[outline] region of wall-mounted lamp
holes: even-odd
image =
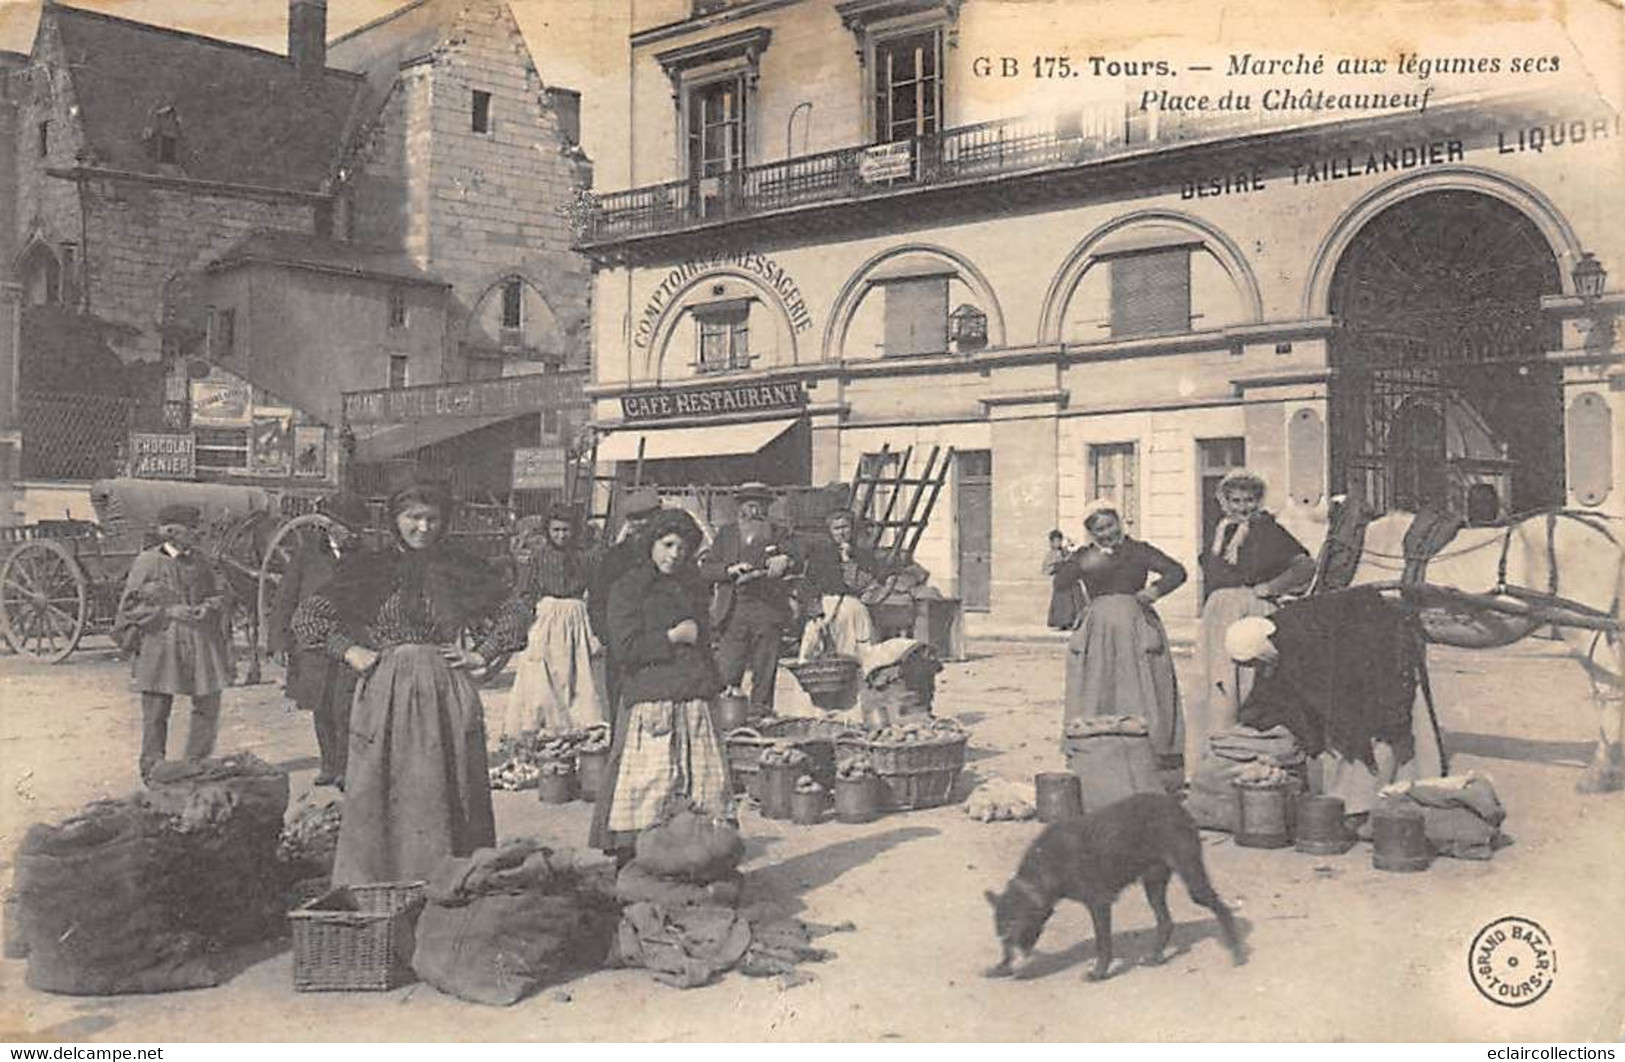
[[[1572,270],[1572,277],[1575,288],[1582,299],[1589,303],[1597,301],[1606,288],[1607,272],[1605,268],[1590,251],[1584,252]]]

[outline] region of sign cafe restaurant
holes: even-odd
[[[1196,560],[1217,515],[1212,488],[1228,469],[1246,464],[1269,480],[1268,506],[1312,550],[1323,540],[1330,497],[1355,490],[1379,508],[1464,507],[1469,487],[1489,483],[1504,514],[1565,505],[1625,514],[1625,433],[1614,430],[1625,406],[1617,316],[1625,301],[1607,274],[1625,267],[1625,216],[1601,190],[1625,185],[1620,120],[1591,94],[1434,96],[1424,113],[1258,114],[1246,129],[1149,119],[1128,103],[1031,118],[982,111],[956,94],[1004,5],[913,0],[847,0],[841,3],[765,4],[632,28],[632,188],[600,194],[579,246],[595,260],[593,416],[601,471],[664,485],[831,484],[904,449],[954,448],[952,470],[916,556],[945,595],[962,599],[968,632],[1041,628],[1050,587],[1040,568],[1051,527],[1082,540],[1081,510],[1094,497],[1116,497],[1131,530],[1189,566],[1192,582],[1159,607],[1170,620],[1194,617],[1201,602]],[[809,97],[817,97],[816,138],[783,136]]]

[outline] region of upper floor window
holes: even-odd
[[[696,85],[689,90],[686,99],[689,177],[700,178],[714,176],[742,168],[745,164],[746,127],[744,81],[741,76]]]
[[[23,288],[25,302],[29,305],[56,305],[62,301],[62,265],[58,258],[44,242],[34,242],[19,261],[18,274]]]
[[[1189,247],[1172,247],[1116,256],[1110,259],[1110,335],[1115,338],[1186,332],[1190,330],[1192,318],[1191,282],[1191,252]]]
[[[940,127],[943,88],[942,67],[942,35],[940,30],[934,29],[875,40],[872,85],[875,140],[887,142],[935,133]]]
[[[162,165],[180,165],[181,126],[174,106],[160,106],[152,112],[148,124],[141,134],[150,158]]]
[[[878,144],[937,133],[946,122],[945,70],[947,50],[956,45],[958,11],[962,0],[844,0],[835,7],[844,24],[858,38],[858,52],[864,68],[866,106],[870,137]]]
[[[37,155],[42,158],[48,156],[50,144],[50,131],[51,121],[43,120],[38,123],[37,130]]]
[[[747,368],[750,362],[749,302],[743,298],[726,302],[694,307],[692,312],[698,327],[698,372],[711,372]]]
[[[523,328],[523,282],[515,277],[504,282],[502,290],[502,307],[501,328],[508,330],[517,330]]]
[[[405,355],[391,355],[389,359],[387,386],[392,389],[408,387],[408,377],[409,357]]]
[[[750,147],[750,96],[757,82],[761,54],[771,41],[771,30],[758,27],[662,52],[655,57],[670,80],[679,108],[680,135],[683,145],[683,164],[692,180],[716,176],[745,167]]]
[[[491,129],[491,108],[492,96],[490,92],[479,90],[473,90],[472,97],[471,122],[471,130],[476,133],[488,133]]]
[[[402,328],[406,326],[407,320],[407,303],[405,289],[397,286],[390,289],[388,294],[387,311],[387,324],[389,328]]]
[[[229,357],[235,352],[235,310],[231,308],[213,308],[209,311],[207,344],[210,357]]]

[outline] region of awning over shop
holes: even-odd
[[[360,463],[378,462],[413,453],[422,448],[514,418],[512,413],[469,417],[437,417],[411,422],[366,426],[357,431],[356,461]]]
[[[614,431],[599,441],[597,455],[598,461],[628,461],[637,459],[642,439],[644,460],[706,456],[744,455],[756,453],[777,439],[798,422],[796,417],[735,424],[656,429],[627,428]]]

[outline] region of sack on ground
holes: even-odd
[[[681,988],[700,987],[739,963],[751,945],[751,924],[737,912],[727,908],[708,906],[667,909],[651,903],[634,903],[624,908],[615,939],[614,960],[620,966],[648,969],[659,982]]]
[[[715,819],[691,808],[680,811],[668,819],[641,832],[635,840],[635,863],[656,877],[680,878],[699,883],[720,880],[733,872],[744,856],[744,844],[736,827],[723,820]]]
[[[101,801],[59,825],[37,824],[26,833],[16,860],[12,905],[19,945],[28,952],[27,985],[38,990],[80,995],[140,993],[213,986],[221,979],[211,960],[211,941],[190,926],[181,892],[188,862],[185,839],[173,830],[169,817],[131,802]]]
[[[1464,859],[1487,860],[1506,842],[1500,828],[1506,813],[1490,781],[1474,771],[1464,775],[1399,783],[1384,788],[1379,796],[1385,810],[1404,808],[1421,811],[1424,821],[1424,831],[1434,850],[1441,855]]]
[[[523,892],[480,895],[454,906],[429,902],[418,919],[412,965],[419,979],[462,1000],[491,1005],[510,1005],[541,989],[604,966],[617,919],[597,898],[574,892],[554,894]]]

